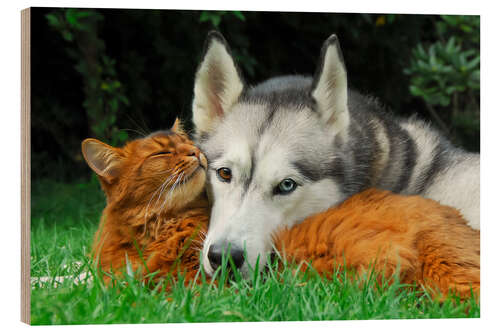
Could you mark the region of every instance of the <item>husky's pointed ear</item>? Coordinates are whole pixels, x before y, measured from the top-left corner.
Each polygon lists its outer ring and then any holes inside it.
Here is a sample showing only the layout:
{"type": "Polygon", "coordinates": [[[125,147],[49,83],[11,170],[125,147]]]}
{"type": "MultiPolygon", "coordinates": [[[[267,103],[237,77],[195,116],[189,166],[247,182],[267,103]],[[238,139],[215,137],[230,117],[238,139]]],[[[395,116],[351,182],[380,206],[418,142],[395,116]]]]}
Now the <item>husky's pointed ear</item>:
{"type": "Polygon", "coordinates": [[[213,129],[215,124],[220,121],[236,102],[240,96],[244,87],[244,83],[236,64],[231,54],[228,46],[222,35],[215,31],[213,31],[208,34],[205,44],[205,52],[201,63],[197,71],[195,79],[193,106],[193,122],[195,126],[197,134],[208,133],[213,129]]]}
{"type": "Polygon", "coordinates": [[[324,43],[322,48],[320,61],[312,84],[311,95],[316,102],[318,111],[322,120],[332,129],[335,134],[343,133],[348,127],[350,118],[347,103],[348,96],[347,79],[347,74],[340,46],[336,35],[331,35],[324,43]]]}
{"type": "Polygon", "coordinates": [[[104,143],[96,139],[87,139],[82,142],[82,152],[85,159],[90,168],[105,181],[109,183],[118,176],[122,164],[123,158],[119,151],[119,148],[115,148],[104,143]]]}

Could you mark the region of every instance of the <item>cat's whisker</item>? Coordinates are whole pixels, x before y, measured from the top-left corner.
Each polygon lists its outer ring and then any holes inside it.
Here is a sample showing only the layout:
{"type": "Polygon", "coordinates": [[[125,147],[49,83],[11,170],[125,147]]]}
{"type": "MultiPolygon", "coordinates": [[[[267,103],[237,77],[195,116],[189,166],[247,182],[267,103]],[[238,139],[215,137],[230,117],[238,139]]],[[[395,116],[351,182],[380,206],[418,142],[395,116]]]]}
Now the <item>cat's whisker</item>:
{"type": "Polygon", "coordinates": [[[146,132],[133,129],[126,128],[122,128],[117,130],[129,131],[137,133],[141,136],[143,137],[147,136],[146,132]]]}
{"type": "Polygon", "coordinates": [[[173,174],[167,178],[161,186],[161,190],[155,203],[155,206],[157,206],[160,199],[163,193],[163,192],[171,182],[173,180],[177,173],[175,173],[173,174]]]}
{"type": "MultiPolygon", "coordinates": [[[[157,199],[155,203],[155,207],[157,207],[160,199],[163,193],[163,192],[168,186],[175,178],[175,176],[179,173],[177,172],[179,171],[175,172],[164,181],[153,194],[148,203],[146,210],[145,217],[144,226],[143,231],[144,229],[143,235],[146,235],[148,225],[149,209],[152,199],[156,196],[154,195],[159,192],[157,199]]],[[[157,231],[155,231],[155,238],[157,235],[157,231]]],[[[158,216],[156,216],[156,221],[158,218],[158,216]]],[[[171,170],[174,169],[173,167],[171,170]]]]}
{"type": "Polygon", "coordinates": [[[175,169],[175,167],[170,169],[169,169],[162,172],[158,172],[157,175],[161,175],[164,174],[169,173],[175,169]]]}
{"type": "MultiPolygon", "coordinates": [[[[160,190],[160,193],[158,197],[157,202],[161,196],[161,194],[169,182],[175,177],[176,173],[174,173],[174,174],[168,177],[157,189],[152,195],[148,203],[144,217],[144,230],[143,235],[145,235],[147,231],[147,225],[149,214],[149,209],[151,202],[155,196],[155,194],[159,192],[160,190]]],[[[157,203],[155,203],[156,207],[157,203]]]]}
{"type": "Polygon", "coordinates": [[[146,212],[145,217],[148,217],[148,210],[151,202],[155,196],[156,192],[157,194],[159,190],[160,191],[163,185],[163,184],[159,186],[151,196],[150,201],[149,199],[148,204],[146,208],[146,212]]]}
{"type": "Polygon", "coordinates": [[[184,172],[183,170],[179,176],[178,176],[176,180],[172,186],[170,190],[167,194],[164,201],[163,205],[162,205],[160,210],[162,210],[169,200],[169,198],[173,197],[173,194],[175,190],[178,185],[184,174],[184,172]]]}
{"type": "Polygon", "coordinates": [[[183,170],[179,176],[178,176],[176,181],[170,191],[168,195],[168,196],[172,196],[174,192],[178,187],[180,182],[183,178],[184,174],[184,172],[183,170]]]}
{"type": "Polygon", "coordinates": [[[159,186],[157,190],[152,194],[150,200],[149,200],[147,205],[146,208],[145,218],[145,222],[146,224],[146,220],[148,216],[149,205],[150,207],[151,202],[155,196],[155,195],[161,188],[161,186],[159,186]]]}
{"type": "Polygon", "coordinates": [[[140,134],[144,137],[146,137],[149,135],[146,133],[151,133],[151,131],[147,125],[141,112],[139,115],[141,119],[144,126],[144,127],[139,124],[133,117],[127,114],[126,115],[139,129],[141,131],[136,130],[132,130],[140,134]]]}
{"type": "MultiPolygon", "coordinates": [[[[176,178],[174,177],[178,175],[178,172],[176,172],[170,179],[167,184],[168,185],[170,185],[173,181],[174,183],[171,187],[169,192],[171,192],[173,188],[174,188],[176,183],[178,179],[178,177],[176,178]]],[[[164,190],[168,187],[166,185],[161,192],[158,197],[158,199],[155,205],[157,206],[160,199],[163,194],[164,190]]],[[[163,205],[165,204],[162,204],[160,211],[163,209],[163,205]]]]}
{"type": "Polygon", "coordinates": [[[186,177],[183,177],[183,178],[182,182],[181,187],[183,191],[186,191],[186,189],[184,185],[185,185],[187,180],[186,177]]]}
{"type": "MultiPolygon", "coordinates": [[[[157,202],[156,200],[155,206],[157,206],[160,199],[163,193],[163,192],[174,179],[178,173],[180,171],[175,171],[173,174],[168,177],[160,187],[161,189],[160,193],[158,195],[157,202]]],[[[172,170],[176,168],[173,168],[169,170],[172,170]]]]}

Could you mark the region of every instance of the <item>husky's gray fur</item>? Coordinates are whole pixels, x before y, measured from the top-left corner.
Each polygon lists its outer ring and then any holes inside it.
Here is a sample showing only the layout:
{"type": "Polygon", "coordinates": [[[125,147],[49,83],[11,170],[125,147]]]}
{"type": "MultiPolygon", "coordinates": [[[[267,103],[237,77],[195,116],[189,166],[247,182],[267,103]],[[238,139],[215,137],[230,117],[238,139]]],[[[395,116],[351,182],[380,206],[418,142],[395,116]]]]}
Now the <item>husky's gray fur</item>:
{"type": "Polygon", "coordinates": [[[193,119],[196,129],[196,140],[209,159],[209,193],[213,203],[212,214],[203,254],[202,263],[207,273],[212,275],[214,263],[208,256],[231,244],[231,251],[247,249],[246,264],[241,269],[245,275],[260,256],[260,268],[265,254],[270,251],[273,232],[280,228],[294,225],[304,218],[341,202],[351,195],[371,186],[406,194],[418,194],[458,208],[473,228],[479,229],[479,155],[465,152],[453,146],[441,135],[425,123],[414,118],[403,120],[383,111],[376,101],[347,89],[347,75],[337,38],[332,36],[324,42],[318,68],[314,77],[288,76],[273,78],[254,87],[247,87],[223,37],[218,33],[212,31],[207,38],[204,57],[196,75],[193,105],[193,119]],[[282,180],[291,180],[297,185],[294,191],[283,193],[281,189],[282,180]],[[229,183],[216,174],[222,168],[231,169],[232,177],[229,183]]]}

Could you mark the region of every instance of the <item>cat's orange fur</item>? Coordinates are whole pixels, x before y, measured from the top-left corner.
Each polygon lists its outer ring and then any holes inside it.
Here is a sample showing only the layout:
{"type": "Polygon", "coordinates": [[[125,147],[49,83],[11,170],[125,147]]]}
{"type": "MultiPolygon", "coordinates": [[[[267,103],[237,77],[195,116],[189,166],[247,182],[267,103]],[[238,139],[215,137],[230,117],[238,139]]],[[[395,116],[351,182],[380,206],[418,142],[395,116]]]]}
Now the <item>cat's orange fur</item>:
{"type": "MultiPolygon", "coordinates": [[[[179,271],[184,272],[188,282],[193,279],[199,267],[199,252],[208,225],[209,205],[204,193],[206,159],[176,124],[171,131],[160,133],[130,142],[123,148],[115,148],[93,139],[87,139],[81,145],[87,163],[98,175],[107,198],[107,204],[94,240],[93,255],[103,270],[119,272],[127,258],[134,269],[146,265],[148,272],[159,271],[158,277],[179,271]],[[174,189],[172,174],[182,177],[195,174],[184,183],[174,189]],[[170,149],[171,155],[151,155],[170,149]]],[[[471,287],[475,294],[479,295],[479,232],[468,227],[458,212],[454,209],[417,196],[404,196],[371,189],[355,195],[337,207],[312,216],[290,229],[278,232],[275,238],[275,246],[288,261],[310,262],[317,271],[330,277],[335,265],[345,265],[361,273],[372,267],[390,277],[398,269],[402,281],[428,287],[445,295],[451,290],[463,297],[469,296],[471,287]]]]}
{"type": "Polygon", "coordinates": [[[134,270],[147,264],[145,272],[161,271],[159,275],[164,275],[169,272],[175,273],[179,270],[186,272],[188,280],[193,277],[198,267],[198,252],[201,247],[201,235],[205,233],[208,224],[209,206],[204,190],[207,162],[205,156],[192,144],[177,122],[170,131],[154,133],[148,137],[132,141],[121,148],[112,147],[94,139],[88,139],[82,142],[82,151],[86,161],[97,174],[107,198],[107,205],[104,209],[99,227],[95,235],[92,252],[93,256],[104,272],[113,271],[119,274],[128,260],[134,270]]]}
{"type": "Polygon", "coordinates": [[[393,194],[387,191],[369,189],[350,198],[340,205],[308,218],[300,224],[278,234],[275,244],[277,248],[288,260],[309,262],[320,273],[330,276],[334,266],[348,267],[359,273],[363,273],[370,269],[384,273],[388,280],[398,270],[402,282],[428,287],[436,297],[439,293],[444,296],[451,290],[463,298],[470,297],[472,291],[479,297],[480,285],[480,232],[469,227],[456,209],[441,205],[435,201],[417,196],[406,196],[393,194]]]}

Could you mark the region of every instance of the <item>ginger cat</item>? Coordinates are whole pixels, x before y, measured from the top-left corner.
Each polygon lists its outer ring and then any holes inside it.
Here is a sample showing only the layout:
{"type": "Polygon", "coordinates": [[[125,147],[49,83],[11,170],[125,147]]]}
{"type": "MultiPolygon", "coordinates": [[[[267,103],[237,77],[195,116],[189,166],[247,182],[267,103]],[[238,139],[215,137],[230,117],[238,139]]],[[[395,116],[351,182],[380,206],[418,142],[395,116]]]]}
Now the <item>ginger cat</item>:
{"type": "Polygon", "coordinates": [[[93,257],[104,272],[113,270],[118,275],[126,263],[126,256],[134,270],[144,265],[144,261],[149,272],[160,271],[159,276],[178,270],[186,271],[186,279],[192,279],[198,268],[198,252],[201,247],[200,238],[206,231],[209,214],[209,205],[204,191],[207,163],[206,158],[181,129],[177,119],[172,129],[154,133],[144,138],[131,141],[122,148],[115,148],[94,139],[87,139],[82,142],[83,155],[88,164],[97,175],[107,198],[107,205],[104,209],[99,227],[95,235],[92,252],[93,257]]]}
{"type": "MultiPolygon", "coordinates": [[[[204,189],[207,165],[206,157],[191,142],[176,121],[172,130],[153,133],[147,137],[129,142],[122,148],[115,148],[94,139],[83,140],[82,149],[86,161],[98,175],[108,201],[94,239],[93,256],[103,270],[118,272],[124,267],[126,256],[135,270],[145,264],[149,272],[160,271],[155,277],[161,277],[169,273],[185,272],[186,283],[194,278],[199,267],[199,253],[209,221],[210,210],[204,189]]],[[[471,288],[477,297],[480,288],[479,231],[471,229],[456,210],[421,197],[397,195],[389,192],[371,189],[353,196],[337,207],[312,216],[290,229],[276,232],[275,245],[281,256],[292,262],[309,262],[319,273],[331,277],[334,265],[345,265],[360,273],[372,266],[390,278],[398,266],[401,280],[406,283],[416,283],[446,295],[451,289],[463,298],[469,297],[471,288]]]]}

